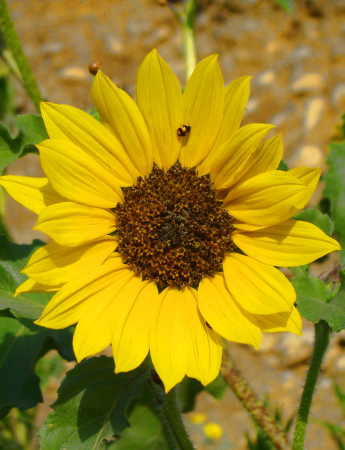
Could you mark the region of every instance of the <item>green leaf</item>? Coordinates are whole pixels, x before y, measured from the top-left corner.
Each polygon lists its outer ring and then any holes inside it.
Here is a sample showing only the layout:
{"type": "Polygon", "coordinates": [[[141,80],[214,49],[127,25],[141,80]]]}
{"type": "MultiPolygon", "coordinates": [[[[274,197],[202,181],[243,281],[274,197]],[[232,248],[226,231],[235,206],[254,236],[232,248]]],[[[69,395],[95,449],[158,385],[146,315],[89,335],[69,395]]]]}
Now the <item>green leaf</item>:
{"type": "Polygon", "coordinates": [[[215,398],[219,400],[223,399],[228,389],[228,385],[225,380],[222,374],[220,372],[219,374],[215,380],[206,386],[206,390],[215,398]]]}
{"type": "Polygon", "coordinates": [[[312,264],[306,264],[306,265],[291,267],[289,267],[289,268],[294,275],[297,276],[303,275],[307,275],[310,273],[311,265],[312,264]]]}
{"type": "Polygon", "coordinates": [[[320,228],[323,232],[329,236],[332,236],[334,226],[332,221],[327,214],[323,214],[319,211],[313,208],[309,208],[295,215],[294,219],[308,222],[313,224],[320,228]]]}
{"type": "Polygon", "coordinates": [[[9,308],[16,317],[21,317],[25,318],[38,319],[52,295],[50,294],[21,294],[16,297],[12,297],[17,287],[27,279],[26,275],[20,273],[27,263],[32,253],[45,243],[35,239],[31,245],[19,245],[10,241],[4,236],[0,236],[0,310],[9,308]]]}
{"type": "Polygon", "coordinates": [[[324,426],[330,433],[332,438],[333,438],[337,445],[339,450],[345,450],[345,444],[344,440],[345,434],[345,430],[338,426],[337,424],[321,420],[316,421],[324,426]]]}
{"type": "Polygon", "coordinates": [[[325,320],[329,325],[333,331],[338,332],[345,328],[345,271],[338,271],[341,279],[341,286],[338,293],[332,301],[327,304],[328,287],[323,281],[315,277],[309,277],[308,275],[304,275],[293,278],[291,281],[297,293],[297,306],[301,316],[316,324],[321,320],[325,320]]]}
{"type": "Polygon", "coordinates": [[[19,130],[15,136],[12,136],[4,124],[0,123],[0,171],[1,171],[19,158],[28,153],[39,153],[35,145],[48,138],[48,135],[45,129],[43,120],[41,116],[37,116],[32,114],[17,116],[16,120],[19,130]]]}
{"type": "Polygon", "coordinates": [[[334,390],[338,400],[340,406],[343,412],[344,415],[345,413],[345,392],[341,386],[336,382],[334,384],[334,390]]]}
{"type": "Polygon", "coordinates": [[[148,387],[147,383],[143,383],[143,395],[141,399],[133,401],[128,410],[128,418],[131,427],[124,430],[116,441],[111,443],[107,446],[107,450],[132,450],[136,449],[145,450],[173,450],[170,446],[160,417],[153,406],[154,399],[148,387]]]}
{"type": "Polygon", "coordinates": [[[0,122],[0,172],[6,167],[12,163],[20,156],[21,150],[23,147],[23,138],[20,132],[15,136],[12,136],[4,124],[0,122]]]}
{"type": "Polygon", "coordinates": [[[0,316],[0,408],[7,407],[17,407],[22,410],[28,409],[43,401],[40,386],[40,379],[35,373],[34,367],[38,358],[42,356],[51,349],[56,349],[67,361],[75,360],[72,347],[72,336],[73,332],[71,328],[64,330],[51,330],[36,326],[36,332],[32,332],[25,326],[16,319],[0,316]]]}
{"type": "Polygon", "coordinates": [[[197,380],[193,378],[190,378],[186,376],[178,386],[177,389],[177,395],[179,407],[181,412],[185,413],[193,410],[195,405],[196,397],[198,393],[205,389],[201,383],[197,380]]]}
{"type": "Polygon", "coordinates": [[[287,164],[284,160],[281,160],[281,161],[277,169],[277,170],[286,171],[290,170],[289,166],[287,164]]]}
{"type": "Polygon", "coordinates": [[[0,235],[0,308],[1,312],[0,319],[0,408],[4,406],[16,406],[21,409],[28,409],[43,400],[39,386],[39,378],[35,375],[34,367],[37,360],[51,349],[57,349],[64,358],[70,361],[75,359],[72,347],[72,327],[65,330],[52,330],[34,325],[33,320],[38,318],[52,295],[42,294],[23,294],[13,299],[13,294],[18,285],[26,279],[25,275],[18,273],[26,264],[33,251],[42,245],[42,241],[36,241],[31,245],[18,245],[8,241],[6,237],[0,235]]]}
{"type": "Polygon", "coordinates": [[[58,391],[58,399],[52,406],[53,412],[49,414],[44,424],[39,431],[41,449],[56,449],[73,450],[78,449],[89,450],[103,449],[107,439],[122,432],[129,424],[126,414],[129,405],[132,400],[142,396],[142,383],[150,376],[150,369],[141,367],[128,373],[114,374],[114,363],[112,358],[101,356],[97,358],[92,358],[76,365],[74,369],[68,372],[58,391]]]}
{"type": "Polygon", "coordinates": [[[11,410],[13,408],[11,407],[8,406],[0,408],[0,420],[3,420],[11,410]]]}
{"type": "Polygon", "coordinates": [[[294,5],[293,0],[273,0],[274,2],[278,4],[285,10],[290,13],[292,13],[294,9],[294,5]]]}
{"type": "Polygon", "coordinates": [[[100,116],[96,108],[90,108],[85,111],[93,117],[100,122],[101,122],[100,116]]]}
{"type": "Polygon", "coordinates": [[[327,159],[327,162],[330,166],[329,170],[324,177],[325,187],[323,194],[325,198],[329,199],[330,205],[331,218],[334,223],[334,232],[343,249],[340,253],[340,258],[341,264],[345,264],[345,226],[344,228],[345,220],[345,141],[341,142],[333,143],[330,146],[330,153],[327,159]]]}
{"type": "Polygon", "coordinates": [[[49,137],[45,128],[44,122],[41,116],[30,114],[22,115],[17,116],[16,121],[23,137],[25,143],[29,144],[38,144],[44,140],[49,139],[49,137]]]}

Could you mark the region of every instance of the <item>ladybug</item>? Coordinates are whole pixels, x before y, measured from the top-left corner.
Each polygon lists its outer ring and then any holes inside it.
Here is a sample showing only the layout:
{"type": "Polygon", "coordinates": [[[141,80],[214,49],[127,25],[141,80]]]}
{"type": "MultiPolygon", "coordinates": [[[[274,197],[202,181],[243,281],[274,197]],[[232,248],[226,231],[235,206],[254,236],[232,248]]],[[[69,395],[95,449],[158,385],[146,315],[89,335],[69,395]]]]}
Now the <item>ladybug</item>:
{"type": "Polygon", "coordinates": [[[190,124],[186,125],[181,125],[183,126],[177,129],[177,134],[178,136],[182,136],[182,137],[187,135],[190,132],[191,128],[190,124]]]}

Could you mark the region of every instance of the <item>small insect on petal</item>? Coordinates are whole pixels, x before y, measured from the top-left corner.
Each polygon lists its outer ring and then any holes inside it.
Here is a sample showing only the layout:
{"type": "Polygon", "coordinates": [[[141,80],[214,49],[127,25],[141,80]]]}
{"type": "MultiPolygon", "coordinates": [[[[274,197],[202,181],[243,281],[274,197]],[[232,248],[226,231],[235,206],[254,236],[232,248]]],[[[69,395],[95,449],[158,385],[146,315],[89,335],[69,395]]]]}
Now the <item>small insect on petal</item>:
{"type": "Polygon", "coordinates": [[[178,128],[177,133],[178,136],[182,136],[182,137],[187,135],[190,131],[191,129],[191,125],[189,124],[185,125],[182,125],[182,127],[178,128]]]}

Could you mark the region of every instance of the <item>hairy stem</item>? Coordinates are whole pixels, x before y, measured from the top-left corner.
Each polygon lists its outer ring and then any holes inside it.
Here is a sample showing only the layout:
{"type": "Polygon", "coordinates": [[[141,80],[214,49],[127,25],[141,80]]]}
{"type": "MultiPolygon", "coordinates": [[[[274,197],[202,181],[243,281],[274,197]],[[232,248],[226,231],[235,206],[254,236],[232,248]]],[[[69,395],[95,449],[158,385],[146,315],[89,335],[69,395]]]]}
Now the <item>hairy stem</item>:
{"type": "Polygon", "coordinates": [[[174,388],[167,394],[165,394],[164,389],[161,382],[157,382],[157,374],[152,370],[152,377],[148,381],[149,386],[155,400],[154,404],[156,409],[162,418],[162,422],[171,447],[177,450],[195,450],[193,445],[190,440],[185,428],[179,411],[177,406],[176,397],[176,388],[174,388]]]}
{"type": "Polygon", "coordinates": [[[0,28],[2,36],[4,40],[5,48],[0,51],[2,55],[15,74],[19,77],[23,84],[35,107],[37,112],[40,112],[40,103],[43,99],[42,95],[37,84],[36,80],[22,47],[20,40],[10,15],[6,0],[0,0],[0,28]]]}
{"type": "Polygon", "coordinates": [[[265,433],[278,450],[290,450],[291,448],[287,435],[281,427],[272,416],[263,403],[258,398],[256,394],[249,384],[235,365],[227,349],[224,352],[221,369],[222,374],[233,391],[255,421],[265,433]]]}
{"type": "Polygon", "coordinates": [[[313,354],[304,387],[298,412],[293,442],[293,450],[303,450],[310,409],[312,403],[312,399],[314,394],[317,380],[321,367],[323,358],[329,344],[331,330],[327,322],[321,320],[319,323],[315,324],[315,341],[313,354]]]}

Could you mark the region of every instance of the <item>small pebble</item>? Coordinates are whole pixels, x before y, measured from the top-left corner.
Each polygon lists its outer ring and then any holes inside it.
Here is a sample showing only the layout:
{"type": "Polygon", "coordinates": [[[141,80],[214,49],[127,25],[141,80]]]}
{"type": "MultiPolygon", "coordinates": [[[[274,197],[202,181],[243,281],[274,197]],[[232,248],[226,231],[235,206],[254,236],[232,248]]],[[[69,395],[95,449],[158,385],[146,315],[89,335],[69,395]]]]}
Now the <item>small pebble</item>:
{"type": "Polygon", "coordinates": [[[339,370],[344,370],[345,368],[345,355],[340,356],[338,359],[337,359],[335,363],[335,367],[339,370]]]}
{"type": "Polygon", "coordinates": [[[325,377],[321,378],[317,385],[319,389],[328,389],[332,387],[332,380],[328,377],[325,377]]]}
{"type": "Polygon", "coordinates": [[[261,86],[267,86],[273,83],[275,79],[275,74],[273,71],[267,70],[269,71],[262,72],[262,73],[258,75],[256,80],[258,85],[261,86]]]}
{"type": "Polygon", "coordinates": [[[345,43],[344,38],[341,38],[336,40],[331,47],[332,56],[336,58],[341,57],[345,54],[345,43]]]}
{"type": "Polygon", "coordinates": [[[297,153],[297,157],[293,159],[293,166],[300,167],[298,166],[307,167],[318,167],[323,164],[324,160],[324,154],[320,148],[316,146],[310,145],[304,145],[297,153]]]}
{"type": "Polygon", "coordinates": [[[278,127],[279,126],[286,122],[289,116],[289,114],[285,111],[281,111],[270,118],[269,123],[278,127]]]}
{"type": "Polygon", "coordinates": [[[305,59],[311,56],[312,54],[312,50],[310,47],[306,46],[298,46],[296,49],[291,52],[290,56],[292,61],[301,60],[305,59]]]}
{"type": "Polygon", "coordinates": [[[315,335],[314,329],[307,329],[303,331],[303,336],[302,334],[301,338],[303,342],[311,347],[313,347],[314,343],[315,335]]]}
{"type": "Polygon", "coordinates": [[[296,374],[291,370],[285,370],[282,374],[281,376],[282,380],[282,386],[286,389],[293,389],[296,385],[296,374]]]}
{"type": "Polygon", "coordinates": [[[149,33],[144,42],[145,42],[146,46],[150,48],[150,49],[156,45],[157,45],[157,43],[161,42],[168,38],[170,32],[169,31],[168,27],[162,27],[164,26],[157,28],[153,32],[149,33]]]}
{"type": "Polygon", "coordinates": [[[341,83],[339,84],[333,88],[330,97],[331,103],[335,106],[337,106],[340,100],[344,97],[345,97],[345,83],[341,83]]]}
{"type": "Polygon", "coordinates": [[[322,98],[316,97],[318,98],[313,98],[309,100],[306,104],[304,116],[304,129],[306,133],[311,132],[321,120],[322,114],[326,105],[326,101],[322,98]]]}
{"type": "Polygon", "coordinates": [[[120,54],[123,51],[124,47],[123,42],[119,37],[109,35],[111,36],[107,36],[105,40],[105,44],[108,51],[113,54],[116,55],[120,54]]]}
{"type": "Polygon", "coordinates": [[[252,97],[251,99],[250,97],[246,106],[245,113],[252,113],[256,111],[260,103],[258,98],[252,97]]]}
{"type": "Polygon", "coordinates": [[[324,87],[324,78],[319,74],[314,73],[311,73],[303,75],[293,82],[291,88],[293,93],[298,95],[307,94],[318,92],[324,87]]]}
{"type": "Polygon", "coordinates": [[[311,348],[302,341],[301,337],[291,333],[286,333],[277,347],[279,349],[284,353],[285,357],[284,364],[289,366],[298,364],[303,362],[309,358],[311,353],[311,348]]]}
{"type": "Polygon", "coordinates": [[[42,46],[41,48],[42,54],[47,55],[51,55],[59,53],[63,48],[64,47],[62,43],[60,42],[50,42],[52,43],[47,43],[42,46]]]}
{"type": "Polygon", "coordinates": [[[260,344],[259,350],[263,352],[265,352],[271,350],[276,344],[280,337],[275,334],[271,333],[264,333],[262,336],[262,340],[260,344]],[[278,336],[278,340],[277,338],[278,336]]]}
{"type": "Polygon", "coordinates": [[[82,68],[74,67],[70,67],[63,69],[60,73],[61,77],[64,78],[69,79],[88,80],[90,79],[90,75],[89,75],[88,71],[82,68]]]}

